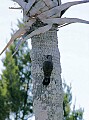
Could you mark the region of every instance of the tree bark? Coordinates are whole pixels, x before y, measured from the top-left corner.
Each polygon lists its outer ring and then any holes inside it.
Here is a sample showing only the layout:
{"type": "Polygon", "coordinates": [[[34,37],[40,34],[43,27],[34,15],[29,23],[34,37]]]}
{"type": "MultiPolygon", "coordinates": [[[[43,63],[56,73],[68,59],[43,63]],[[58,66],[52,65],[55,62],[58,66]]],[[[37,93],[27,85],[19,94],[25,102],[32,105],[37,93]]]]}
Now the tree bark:
{"type": "Polygon", "coordinates": [[[58,48],[57,27],[53,27],[52,29],[48,31],[43,34],[37,35],[31,38],[32,47],[31,56],[32,63],[32,67],[31,71],[33,80],[33,103],[35,116],[35,120],[63,120],[63,92],[62,88],[61,71],[60,58],[60,54],[58,48]],[[52,57],[53,66],[53,70],[50,79],[50,84],[47,86],[43,86],[42,82],[43,82],[44,77],[43,70],[43,62],[44,62],[47,55],[51,55],[52,57]]]}

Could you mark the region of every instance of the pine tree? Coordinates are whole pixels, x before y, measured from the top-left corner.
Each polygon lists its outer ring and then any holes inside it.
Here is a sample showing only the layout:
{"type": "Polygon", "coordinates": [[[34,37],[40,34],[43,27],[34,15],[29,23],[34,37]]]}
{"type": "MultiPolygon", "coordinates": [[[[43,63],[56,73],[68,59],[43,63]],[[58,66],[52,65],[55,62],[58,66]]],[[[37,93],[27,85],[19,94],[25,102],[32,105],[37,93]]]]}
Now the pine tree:
{"type": "MultiPolygon", "coordinates": [[[[21,85],[22,83],[21,89],[23,89],[25,93],[24,96],[23,106],[22,111],[24,112],[22,112],[23,114],[21,119],[24,120],[25,114],[26,116],[29,115],[31,113],[33,113],[33,108],[32,110],[33,104],[32,99],[33,101],[33,99],[31,91],[32,91],[32,87],[31,72],[31,61],[30,54],[30,50],[28,46],[28,44],[26,41],[23,45],[22,43],[22,46],[20,50],[14,55],[16,56],[13,56],[15,60],[17,65],[18,65],[19,70],[19,74],[21,85]]],[[[19,43],[14,43],[17,44],[19,43]]]]}
{"type": "Polygon", "coordinates": [[[31,58],[29,62],[29,55],[30,51],[28,47],[27,42],[23,45],[22,49],[17,52],[12,58],[12,56],[14,52],[14,48],[17,43],[17,41],[6,51],[6,55],[5,58],[1,61],[3,61],[4,68],[5,68],[2,72],[0,84],[0,89],[1,93],[0,95],[2,95],[0,98],[1,107],[0,107],[2,110],[2,106],[3,108],[4,109],[1,113],[0,111],[0,116],[6,116],[4,117],[0,117],[3,120],[5,120],[5,118],[9,118],[12,113],[14,113],[15,119],[16,120],[20,119],[24,120],[25,117],[28,117],[29,114],[33,112],[32,109],[32,93],[30,96],[29,94],[32,89],[31,78],[30,79],[31,73],[30,71],[31,67],[31,58]],[[7,113],[7,115],[4,111],[9,111],[7,113]],[[5,103],[5,109],[3,106],[4,106],[5,103]],[[6,110],[6,106],[8,109],[6,110]]]}
{"type": "Polygon", "coordinates": [[[2,90],[1,88],[2,93],[6,98],[6,103],[8,106],[9,110],[9,114],[10,116],[10,111],[13,112],[14,112],[18,111],[20,102],[19,98],[20,100],[20,94],[19,90],[20,90],[19,78],[18,69],[19,71],[18,66],[15,65],[15,61],[14,60],[11,56],[12,55],[11,51],[7,51],[6,53],[6,57],[7,58],[3,59],[3,64],[5,68],[2,72],[3,74],[1,76],[2,86],[2,90]]]}
{"type": "Polygon", "coordinates": [[[70,86],[68,85],[64,82],[63,85],[64,96],[63,103],[63,108],[64,116],[64,120],[83,120],[83,113],[84,111],[81,107],[78,109],[75,108],[75,104],[73,105],[73,109],[71,108],[72,102],[72,97],[71,84],[70,86]]]}
{"type": "MultiPolygon", "coordinates": [[[[10,47],[8,51],[6,51],[6,56],[3,60],[2,59],[3,63],[5,69],[2,72],[0,83],[0,118],[1,120],[5,120],[5,118],[9,118],[11,113],[14,113],[15,115],[15,120],[21,119],[24,120],[25,117],[29,117],[30,113],[33,113],[33,107],[32,90],[31,72],[31,60],[29,56],[30,56],[30,50],[28,47],[28,43],[26,42],[22,45],[21,49],[12,57],[12,56],[14,52],[15,47],[17,43],[17,41],[15,41],[15,43],[11,46],[10,47]],[[21,117],[20,112],[22,112],[22,116],[21,117]],[[30,92],[31,96],[29,94],[30,92]]],[[[64,120],[82,120],[83,118],[83,110],[84,109],[80,108],[76,110],[74,105],[73,109],[71,109],[72,99],[72,97],[71,86],[68,86],[64,81],[63,85],[64,97],[63,102],[64,120]]]]}

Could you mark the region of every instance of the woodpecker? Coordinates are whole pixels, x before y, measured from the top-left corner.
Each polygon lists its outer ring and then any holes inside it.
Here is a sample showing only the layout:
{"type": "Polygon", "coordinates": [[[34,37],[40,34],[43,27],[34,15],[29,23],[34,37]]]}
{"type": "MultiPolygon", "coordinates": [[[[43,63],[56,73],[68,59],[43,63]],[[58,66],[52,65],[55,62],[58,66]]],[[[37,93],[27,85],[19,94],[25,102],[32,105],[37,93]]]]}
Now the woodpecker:
{"type": "Polygon", "coordinates": [[[50,78],[53,68],[52,56],[51,55],[47,55],[47,59],[48,60],[44,61],[43,66],[44,77],[43,81],[43,85],[47,85],[45,86],[49,85],[50,81],[50,78]]]}

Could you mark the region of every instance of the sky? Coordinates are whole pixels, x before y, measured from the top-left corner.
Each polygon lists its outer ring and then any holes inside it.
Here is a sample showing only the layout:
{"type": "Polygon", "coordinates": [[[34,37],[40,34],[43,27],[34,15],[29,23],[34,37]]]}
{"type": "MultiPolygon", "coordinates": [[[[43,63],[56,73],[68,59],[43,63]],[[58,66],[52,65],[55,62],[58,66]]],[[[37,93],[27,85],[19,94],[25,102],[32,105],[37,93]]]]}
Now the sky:
{"type": "MultiPolygon", "coordinates": [[[[61,61],[62,73],[62,79],[64,79],[65,80],[67,84],[72,85],[73,102],[74,104],[76,99],[76,108],[83,107],[84,109],[84,120],[89,120],[89,80],[89,25],[77,23],[75,23],[61,28],[60,28],[58,32],[58,40],[59,44],[58,44],[60,52],[61,61]]],[[[11,29],[12,27],[15,31],[17,28],[17,19],[21,20],[22,16],[21,10],[10,10],[9,8],[10,6],[14,6],[14,3],[10,0],[3,0],[1,4],[0,5],[0,51],[4,48],[7,42],[10,38],[12,30],[11,29]]],[[[89,20],[89,3],[87,3],[85,4],[79,5],[72,7],[65,13],[63,17],[75,17],[87,20],[89,20]]],[[[4,55],[0,56],[0,73],[3,68],[1,60],[4,56],[6,54],[2,54],[4,55]]],[[[69,1],[69,0],[63,0],[62,1],[63,3],[69,1]]],[[[74,0],[70,0],[71,2],[72,1],[74,0]]],[[[34,119],[35,118],[31,119],[34,120],[34,119]]]]}

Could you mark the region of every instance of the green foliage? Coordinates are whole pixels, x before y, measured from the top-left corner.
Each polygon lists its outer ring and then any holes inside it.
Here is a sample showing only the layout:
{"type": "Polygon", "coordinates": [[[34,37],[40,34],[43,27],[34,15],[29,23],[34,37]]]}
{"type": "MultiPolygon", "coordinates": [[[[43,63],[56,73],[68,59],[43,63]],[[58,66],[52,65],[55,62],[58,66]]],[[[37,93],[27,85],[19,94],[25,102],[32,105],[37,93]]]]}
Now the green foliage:
{"type": "Polygon", "coordinates": [[[8,112],[8,118],[10,114],[10,111],[16,111],[18,110],[18,106],[19,102],[18,99],[20,99],[18,94],[20,94],[20,92],[18,92],[19,88],[20,88],[19,81],[18,66],[15,65],[15,61],[14,60],[11,56],[12,53],[8,51],[6,53],[6,57],[7,58],[3,59],[3,64],[5,68],[2,72],[3,74],[1,76],[0,85],[0,89],[3,100],[3,107],[0,107],[0,108],[4,110],[1,112],[0,111],[0,115],[2,114],[2,117],[1,116],[2,120],[6,120],[5,119],[3,116],[5,116],[7,119],[7,115],[3,115],[7,112],[6,111],[8,111],[7,114],[8,112]],[[16,104],[13,104],[14,103],[16,104]]]}
{"type": "Polygon", "coordinates": [[[15,119],[16,120],[20,119],[19,118],[23,120],[25,119],[25,117],[31,113],[33,113],[32,106],[32,95],[29,95],[30,91],[32,91],[32,86],[31,82],[32,82],[30,77],[31,73],[31,66],[30,51],[28,47],[28,45],[26,41],[25,44],[22,45],[22,49],[17,52],[15,56],[12,57],[13,52],[14,54],[15,45],[17,44],[17,40],[9,49],[10,50],[6,51],[6,56],[2,61],[4,66],[4,70],[2,72],[0,83],[0,118],[1,120],[5,120],[5,118],[9,118],[12,113],[14,113],[15,119]],[[30,86],[30,90],[29,88],[30,86]]]}
{"type": "MultiPolygon", "coordinates": [[[[22,46],[21,50],[19,50],[12,58],[12,53],[13,55],[15,48],[16,43],[17,45],[17,40],[9,49],[6,53],[6,57],[3,60],[4,69],[2,72],[0,83],[0,118],[1,120],[5,120],[5,118],[8,118],[9,120],[10,114],[14,113],[15,117],[14,116],[15,120],[18,120],[19,118],[23,120],[27,117],[29,116],[29,114],[33,113],[33,108],[32,110],[33,105],[33,101],[32,97],[33,96],[28,94],[30,93],[32,94],[32,82],[30,77],[31,75],[31,66],[30,51],[28,47],[28,45],[26,41],[22,46]]],[[[63,105],[64,116],[64,120],[83,120],[83,109],[81,108],[77,109],[76,111],[75,106],[75,104],[71,110],[72,98],[71,86],[69,86],[65,83],[63,83],[64,98],[63,105]]]]}
{"type": "MultiPolygon", "coordinates": [[[[33,96],[28,94],[30,93],[32,94],[32,82],[30,77],[31,75],[31,66],[30,51],[28,47],[28,45],[26,41],[22,46],[22,49],[20,50],[12,57],[13,52],[14,54],[15,45],[17,44],[17,40],[9,49],[6,53],[6,57],[3,60],[4,69],[2,72],[0,83],[0,118],[1,120],[5,120],[5,118],[8,118],[9,120],[10,114],[14,113],[15,117],[14,116],[15,120],[18,120],[19,118],[23,120],[27,117],[29,116],[29,114],[33,113],[33,108],[32,110],[33,105],[33,101],[32,97],[33,96]]],[[[75,104],[71,110],[72,98],[71,86],[69,86],[65,83],[63,83],[64,98],[63,105],[64,116],[64,120],[83,120],[83,109],[81,108],[77,109],[76,111],[75,106],[75,104]]]]}
{"type": "MultiPolygon", "coordinates": [[[[22,43],[22,48],[12,57],[13,52],[14,54],[15,47],[17,43],[17,41],[15,41],[13,45],[6,51],[6,55],[4,59],[2,60],[4,67],[4,71],[3,69],[0,81],[0,120],[5,120],[6,118],[10,119],[10,116],[13,112],[14,114],[14,119],[16,120],[20,119],[23,120],[28,117],[32,112],[33,114],[33,107],[32,90],[32,82],[30,76],[31,78],[31,64],[30,51],[28,47],[28,43],[26,41],[23,45],[22,43]]],[[[83,120],[83,109],[81,108],[77,109],[76,111],[75,106],[75,104],[71,110],[72,98],[71,86],[69,86],[65,83],[63,83],[64,98],[63,102],[64,120],[83,120]]]]}
{"type": "Polygon", "coordinates": [[[8,107],[6,96],[3,96],[1,90],[0,93],[0,120],[6,120],[4,119],[9,117],[9,111],[10,113],[9,109],[9,105],[8,107]]]}
{"type": "Polygon", "coordinates": [[[84,110],[82,108],[76,109],[75,108],[75,104],[73,105],[73,109],[71,109],[72,99],[72,97],[71,86],[68,86],[64,81],[63,86],[64,96],[63,105],[64,119],[65,120],[83,120],[83,114],[84,110]]]}
{"type": "Polygon", "coordinates": [[[23,115],[22,120],[25,116],[26,115],[30,113],[33,113],[33,109],[32,108],[33,104],[32,99],[32,94],[30,95],[28,94],[32,92],[32,88],[31,73],[31,62],[30,53],[30,49],[28,48],[28,44],[26,41],[23,45],[22,43],[22,47],[21,50],[18,51],[14,57],[15,61],[16,59],[16,64],[18,65],[19,69],[19,75],[21,83],[22,84],[21,89],[24,90],[25,95],[24,93],[24,99],[22,111],[23,111],[23,115]]]}

